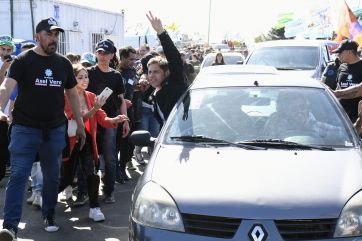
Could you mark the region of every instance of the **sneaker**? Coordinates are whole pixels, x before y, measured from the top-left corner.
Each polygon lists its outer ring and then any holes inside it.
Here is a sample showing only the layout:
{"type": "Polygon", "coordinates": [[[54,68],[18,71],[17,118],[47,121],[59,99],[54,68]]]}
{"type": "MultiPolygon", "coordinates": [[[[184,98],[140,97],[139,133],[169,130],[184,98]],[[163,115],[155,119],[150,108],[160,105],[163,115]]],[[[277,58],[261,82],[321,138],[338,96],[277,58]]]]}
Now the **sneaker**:
{"type": "Polygon", "coordinates": [[[132,161],[130,161],[126,163],[127,167],[127,169],[132,170],[136,170],[136,169],[133,165],[132,161]]]}
{"type": "Polygon", "coordinates": [[[125,179],[123,179],[120,175],[116,175],[116,177],[115,181],[120,184],[125,184],[125,179]]]}
{"type": "Polygon", "coordinates": [[[95,207],[97,208],[90,208],[89,213],[89,218],[94,220],[96,222],[104,221],[105,220],[105,216],[104,215],[101,211],[99,207],[95,207]]]}
{"type": "Polygon", "coordinates": [[[134,155],[137,162],[141,165],[145,165],[146,164],[143,157],[141,153],[136,153],[138,152],[134,151],[134,155]]]}
{"type": "Polygon", "coordinates": [[[73,191],[72,185],[71,187],[70,185],[68,186],[64,189],[65,199],[68,200],[72,199],[73,191]]]}
{"type": "Polygon", "coordinates": [[[45,230],[48,232],[55,232],[59,230],[59,226],[57,226],[57,224],[55,222],[54,216],[49,216],[44,219],[45,230]]]}
{"type": "Polygon", "coordinates": [[[0,231],[0,240],[3,241],[17,241],[17,236],[15,230],[11,229],[5,229],[5,228],[0,231]]]}
{"type": "Polygon", "coordinates": [[[30,197],[26,200],[27,204],[32,204],[34,201],[36,194],[37,193],[33,192],[32,193],[31,197],[30,197]]]}
{"type": "Polygon", "coordinates": [[[74,202],[73,205],[76,206],[83,206],[88,200],[88,196],[86,194],[78,193],[77,198],[74,202]]]}
{"type": "Polygon", "coordinates": [[[113,192],[112,194],[108,195],[107,194],[104,200],[104,202],[108,204],[115,203],[115,200],[113,192]]]}
{"type": "Polygon", "coordinates": [[[33,206],[40,209],[42,206],[42,197],[40,193],[36,193],[35,196],[34,201],[33,199],[32,206],[33,206]]]}

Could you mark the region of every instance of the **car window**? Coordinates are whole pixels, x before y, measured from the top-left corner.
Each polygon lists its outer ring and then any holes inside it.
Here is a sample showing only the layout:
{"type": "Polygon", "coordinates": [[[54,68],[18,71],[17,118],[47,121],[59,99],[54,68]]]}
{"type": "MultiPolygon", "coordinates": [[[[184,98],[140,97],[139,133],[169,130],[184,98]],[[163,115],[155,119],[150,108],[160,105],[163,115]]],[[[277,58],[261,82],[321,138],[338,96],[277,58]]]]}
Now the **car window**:
{"type": "Polygon", "coordinates": [[[258,139],[279,139],[297,142],[302,144],[325,145],[336,147],[353,147],[353,139],[342,113],[338,110],[330,97],[324,90],[311,88],[279,87],[230,87],[228,88],[214,88],[190,90],[181,105],[177,108],[177,112],[171,118],[170,124],[166,131],[166,143],[174,143],[179,142],[169,138],[173,136],[198,135],[235,142],[258,139]]]}
{"type": "MultiPolygon", "coordinates": [[[[228,65],[232,64],[236,64],[239,62],[237,61],[242,61],[243,59],[241,55],[227,55],[225,54],[223,55],[225,64],[229,64],[228,65]]],[[[203,67],[207,67],[211,66],[213,62],[215,59],[215,55],[208,55],[207,57],[206,55],[204,62],[203,67]]]]}
{"type": "Polygon", "coordinates": [[[319,52],[318,47],[300,46],[283,46],[281,47],[268,47],[256,49],[252,52],[248,60],[247,64],[255,64],[273,66],[279,69],[291,69],[310,70],[314,69],[318,66],[319,58],[319,52]]]}

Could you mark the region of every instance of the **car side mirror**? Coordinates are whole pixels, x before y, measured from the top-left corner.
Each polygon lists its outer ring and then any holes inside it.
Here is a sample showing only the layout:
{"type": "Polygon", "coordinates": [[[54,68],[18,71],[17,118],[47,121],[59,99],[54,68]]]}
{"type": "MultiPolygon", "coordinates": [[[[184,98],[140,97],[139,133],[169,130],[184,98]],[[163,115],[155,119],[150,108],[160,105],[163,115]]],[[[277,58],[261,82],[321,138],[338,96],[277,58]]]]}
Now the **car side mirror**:
{"type": "Polygon", "coordinates": [[[141,146],[154,146],[154,145],[156,138],[151,137],[151,134],[147,131],[142,130],[138,131],[134,131],[130,136],[130,140],[134,145],[141,146]]]}

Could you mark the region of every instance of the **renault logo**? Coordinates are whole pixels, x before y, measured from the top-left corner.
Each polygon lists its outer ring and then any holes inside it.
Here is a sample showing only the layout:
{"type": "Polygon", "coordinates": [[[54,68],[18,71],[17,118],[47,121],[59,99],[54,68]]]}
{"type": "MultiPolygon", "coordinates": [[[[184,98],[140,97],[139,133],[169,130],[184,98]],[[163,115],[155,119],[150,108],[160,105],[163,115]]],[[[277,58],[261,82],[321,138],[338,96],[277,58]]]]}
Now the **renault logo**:
{"type": "Polygon", "coordinates": [[[265,241],[267,239],[268,235],[268,234],[264,228],[261,224],[254,224],[250,230],[248,235],[251,241],[265,241]]]}

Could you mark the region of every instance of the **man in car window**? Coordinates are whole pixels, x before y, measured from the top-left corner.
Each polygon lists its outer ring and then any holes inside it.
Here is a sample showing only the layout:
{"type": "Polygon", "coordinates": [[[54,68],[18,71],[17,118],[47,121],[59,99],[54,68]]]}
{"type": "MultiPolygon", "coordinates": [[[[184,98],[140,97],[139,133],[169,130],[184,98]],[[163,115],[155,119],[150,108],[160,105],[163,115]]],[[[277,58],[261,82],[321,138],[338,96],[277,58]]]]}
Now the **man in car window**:
{"type": "Polygon", "coordinates": [[[340,136],[342,132],[342,128],[318,121],[312,113],[307,99],[299,93],[285,92],[281,92],[278,97],[276,111],[269,118],[264,127],[264,133],[267,138],[276,139],[283,139],[292,136],[307,136],[320,137],[324,138],[331,135],[336,136],[340,136]]]}

